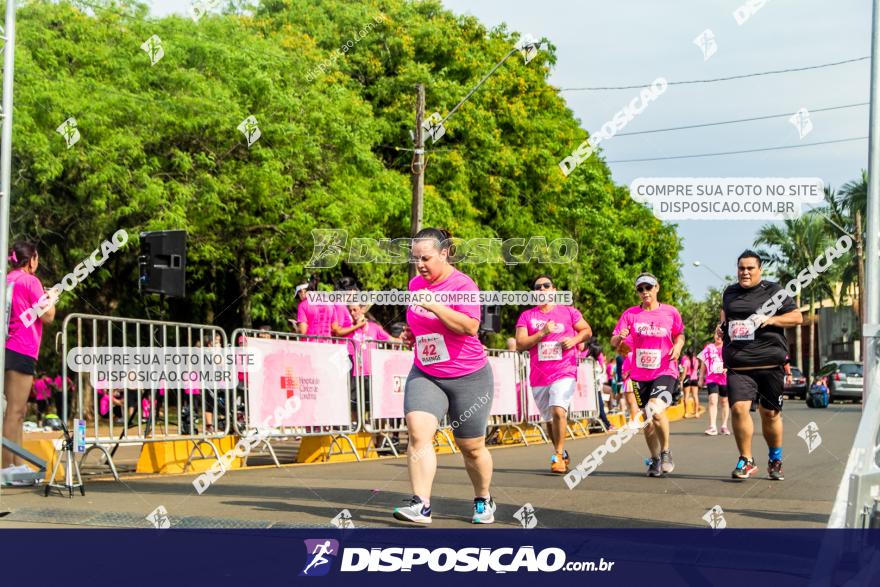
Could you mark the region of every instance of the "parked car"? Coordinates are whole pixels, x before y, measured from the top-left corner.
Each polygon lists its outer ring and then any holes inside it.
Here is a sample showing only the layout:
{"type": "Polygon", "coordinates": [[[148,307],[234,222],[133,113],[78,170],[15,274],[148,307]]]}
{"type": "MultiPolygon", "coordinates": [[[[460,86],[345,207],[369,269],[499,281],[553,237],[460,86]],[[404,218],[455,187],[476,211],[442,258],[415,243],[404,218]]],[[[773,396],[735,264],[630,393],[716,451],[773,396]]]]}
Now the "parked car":
{"type": "Polygon", "coordinates": [[[825,365],[817,374],[827,378],[830,395],[829,401],[833,402],[837,400],[848,399],[861,402],[864,384],[863,373],[863,364],[852,361],[834,361],[825,365]]]}
{"type": "Polygon", "coordinates": [[[784,394],[792,398],[805,399],[807,394],[807,384],[806,379],[800,369],[796,367],[791,367],[792,382],[784,384],[784,394]]]}

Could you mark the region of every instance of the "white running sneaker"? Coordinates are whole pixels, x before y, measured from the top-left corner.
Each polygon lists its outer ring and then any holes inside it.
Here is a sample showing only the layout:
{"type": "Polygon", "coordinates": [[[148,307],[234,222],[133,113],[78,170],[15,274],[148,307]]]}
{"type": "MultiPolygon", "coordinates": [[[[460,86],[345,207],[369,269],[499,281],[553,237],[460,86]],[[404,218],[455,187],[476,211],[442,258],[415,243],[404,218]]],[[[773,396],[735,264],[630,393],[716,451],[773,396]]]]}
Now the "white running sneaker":
{"type": "Polygon", "coordinates": [[[488,499],[484,498],[474,498],[474,512],[472,520],[472,523],[477,524],[490,524],[494,522],[494,512],[496,511],[497,507],[494,501],[489,497],[488,499]]]}
{"type": "Polygon", "coordinates": [[[430,506],[425,506],[419,497],[414,495],[409,501],[409,505],[404,507],[399,507],[394,509],[393,514],[393,518],[403,521],[407,521],[420,524],[429,524],[432,522],[431,515],[431,510],[430,506]]]}

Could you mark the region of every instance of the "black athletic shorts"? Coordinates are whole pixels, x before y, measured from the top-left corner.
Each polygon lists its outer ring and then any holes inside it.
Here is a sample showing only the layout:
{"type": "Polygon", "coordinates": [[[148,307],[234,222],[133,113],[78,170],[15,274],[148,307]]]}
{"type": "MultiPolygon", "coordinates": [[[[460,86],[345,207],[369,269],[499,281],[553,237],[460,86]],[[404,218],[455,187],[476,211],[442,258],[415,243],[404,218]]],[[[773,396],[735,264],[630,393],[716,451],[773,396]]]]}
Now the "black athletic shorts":
{"type": "Polygon", "coordinates": [[[698,387],[698,380],[694,379],[685,379],[683,385],[683,387],[698,387]]]}
{"type": "Polygon", "coordinates": [[[669,406],[677,404],[681,395],[681,390],[679,386],[679,382],[676,377],[665,375],[649,381],[637,381],[633,380],[634,385],[633,390],[638,407],[641,409],[645,408],[649,399],[660,397],[661,395],[671,394],[672,401],[669,406]]]}
{"type": "Polygon", "coordinates": [[[728,386],[716,383],[707,383],[707,390],[709,395],[718,393],[722,398],[728,398],[728,386]]]}
{"type": "Polygon", "coordinates": [[[11,370],[32,376],[35,375],[35,371],[36,359],[15,351],[6,348],[5,351],[5,370],[11,370]]]}
{"type": "Polygon", "coordinates": [[[773,368],[740,371],[729,369],[727,375],[727,383],[729,399],[731,404],[741,401],[757,402],[766,409],[773,410],[781,410],[783,405],[784,371],[782,365],[773,368]]]}

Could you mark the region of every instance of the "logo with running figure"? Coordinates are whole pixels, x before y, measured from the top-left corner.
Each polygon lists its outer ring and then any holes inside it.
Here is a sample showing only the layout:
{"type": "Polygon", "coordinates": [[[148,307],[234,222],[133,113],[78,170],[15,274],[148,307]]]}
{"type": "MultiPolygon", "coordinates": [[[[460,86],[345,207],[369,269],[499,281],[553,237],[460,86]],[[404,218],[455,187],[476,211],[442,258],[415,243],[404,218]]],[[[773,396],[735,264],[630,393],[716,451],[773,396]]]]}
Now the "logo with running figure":
{"type": "Polygon", "coordinates": [[[716,505],[705,513],[702,519],[715,531],[719,531],[727,527],[727,523],[724,517],[724,513],[720,505],[716,505]]]}
{"type": "Polygon", "coordinates": [[[299,576],[308,576],[310,577],[327,575],[331,569],[333,560],[338,556],[339,550],[339,544],[337,540],[331,539],[304,539],[307,555],[306,565],[299,576]]]}

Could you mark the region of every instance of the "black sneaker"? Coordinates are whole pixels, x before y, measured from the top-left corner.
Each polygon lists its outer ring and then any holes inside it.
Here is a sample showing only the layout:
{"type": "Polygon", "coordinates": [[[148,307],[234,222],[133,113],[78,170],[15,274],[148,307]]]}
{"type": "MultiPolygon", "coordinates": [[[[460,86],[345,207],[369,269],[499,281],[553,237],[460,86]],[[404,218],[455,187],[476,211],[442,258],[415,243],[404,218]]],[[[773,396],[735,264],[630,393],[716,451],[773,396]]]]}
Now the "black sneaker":
{"type": "Polygon", "coordinates": [[[651,458],[647,472],[647,476],[652,477],[660,477],[664,474],[661,469],[661,458],[651,458]]]}
{"type": "Polygon", "coordinates": [[[732,478],[737,479],[747,479],[756,473],[758,469],[753,459],[749,459],[743,456],[740,456],[736,466],[732,473],[732,478]]]}
{"type": "Polygon", "coordinates": [[[782,460],[772,460],[768,462],[768,474],[771,480],[775,480],[779,481],[784,480],[784,476],[782,464],[782,460]]]}

